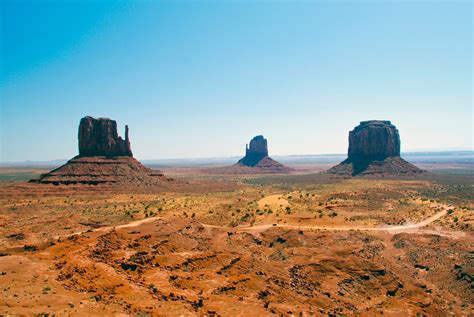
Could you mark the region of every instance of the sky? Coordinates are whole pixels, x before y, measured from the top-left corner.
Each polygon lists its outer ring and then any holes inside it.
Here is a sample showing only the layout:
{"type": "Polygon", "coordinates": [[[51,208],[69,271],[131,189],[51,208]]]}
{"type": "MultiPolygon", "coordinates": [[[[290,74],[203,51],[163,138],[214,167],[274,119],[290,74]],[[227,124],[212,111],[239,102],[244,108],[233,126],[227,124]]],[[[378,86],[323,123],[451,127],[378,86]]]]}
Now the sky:
{"type": "Polygon", "coordinates": [[[473,149],[473,5],[471,1],[230,1],[94,1],[2,0],[0,4],[1,23],[0,54],[0,161],[68,159],[78,154],[77,142],[78,124],[82,116],[107,117],[116,120],[122,136],[125,123],[129,125],[133,153],[140,159],[152,159],[237,156],[244,154],[245,145],[253,136],[262,134],[268,139],[270,155],[289,155],[346,153],[348,145],[348,132],[361,121],[375,119],[391,120],[400,131],[402,151],[440,149],[473,149]]]}

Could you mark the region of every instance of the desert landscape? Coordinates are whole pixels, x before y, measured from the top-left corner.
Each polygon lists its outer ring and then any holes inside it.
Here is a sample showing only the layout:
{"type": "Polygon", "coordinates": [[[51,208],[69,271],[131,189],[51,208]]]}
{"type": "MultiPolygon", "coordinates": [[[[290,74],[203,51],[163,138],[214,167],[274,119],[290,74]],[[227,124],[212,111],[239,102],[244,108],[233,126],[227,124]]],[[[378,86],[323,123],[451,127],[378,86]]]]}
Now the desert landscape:
{"type": "Polygon", "coordinates": [[[474,211],[473,0],[392,0],[388,1],[196,0],[1,0],[0,11],[0,316],[152,317],[157,316],[290,317],[474,317],[474,211]]]}
{"type": "MultiPolygon", "coordinates": [[[[268,170],[245,173],[233,166],[214,168],[181,168],[177,166],[156,170],[145,167],[132,157],[129,140],[126,153],[105,154],[119,138],[113,121],[89,121],[79,127],[80,155],[51,172],[41,174],[41,167],[2,167],[0,222],[0,266],[2,290],[0,310],[7,315],[190,315],[255,316],[260,315],[331,316],[351,314],[396,316],[441,315],[470,316],[473,312],[473,281],[474,177],[443,171],[423,171],[410,164],[411,174],[403,166],[398,174],[392,161],[402,162],[397,144],[383,139],[371,151],[377,150],[385,156],[368,165],[378,164],[375,174],[368,172],[358,176],[336,172],[316,172],[324,168],[313,164],[304,172],[296,165],[269,174],[268,170]],[[23,182],[24,175],[32,175],[32,182],[23,182]]],[[[355,143],[359,151],[371,150],[357,139],[355,143]]],[[[266,142],[260,159],[267,160],[266,142]]]]}

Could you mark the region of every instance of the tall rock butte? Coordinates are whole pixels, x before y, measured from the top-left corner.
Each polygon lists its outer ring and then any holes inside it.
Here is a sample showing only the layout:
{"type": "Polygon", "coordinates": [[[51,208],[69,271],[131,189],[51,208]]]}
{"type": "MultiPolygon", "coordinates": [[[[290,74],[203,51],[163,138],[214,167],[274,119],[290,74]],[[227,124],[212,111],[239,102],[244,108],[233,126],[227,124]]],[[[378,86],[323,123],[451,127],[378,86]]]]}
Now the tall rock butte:
{"type": "Polygon", "coordinates": [[[267,140],[261,135],[259,135],[254,137],[246,147],[245,156],[237,162],[238,163],[233,166],[229,169],[239,173],[286,173],[292,171],[292,169],[274,160],[268,156],[268,144],[267,140]]]}
{"type": "Polygon", "coordinates": [[[370,121],[363,121],[349,133],[349,141],[348,158],[338,165],[328,170],[330,174],[350,175],[354,176],[359,175],[398,175],[403,174],[410,175],[424,172],[400,157],[400,139],[398,130],[390,121],[372,120],[370,121]]]}
{"type": "Polygon", "coordinates": [[[245,156],[237,162],[239,164],[251,167],[256,166],[263,158],[268,157],[268,147],[267,140],[261,135],[254,137],[250,142],[250,147],[247,143],[246,147],[245,156]]]}
{"type": "Polygon", "coordinates": [[[56,169],[44,174],[38,180],[32,180],[32,182],[57,185],[62,184],[85,184],[89,185],[108,184],[115,184],[123,186],[154,185],[162,185],[164,181],[171,180],[164,177],[161,172],[147,168],[133,157],[128,132],[128,126],[125,126],[125,140],[118,136],[116,121],[106,118],[100,118],[96,119],[88,116],[81,119],[78,133],[79,155],[73,158],[63,165],[56,169]]]}
{"type": "Polygon", "coordinates": [[[125,140],[118,136],[117,129],[117,125],[116,121],[106,118],[99,118],[97,119],[87,116],[80,120],[78,137],[79,143],[79,156],[104,156],[108,157],[125,156],[133,156],[128,135],[128,125],[125,126],[125,140]]]}

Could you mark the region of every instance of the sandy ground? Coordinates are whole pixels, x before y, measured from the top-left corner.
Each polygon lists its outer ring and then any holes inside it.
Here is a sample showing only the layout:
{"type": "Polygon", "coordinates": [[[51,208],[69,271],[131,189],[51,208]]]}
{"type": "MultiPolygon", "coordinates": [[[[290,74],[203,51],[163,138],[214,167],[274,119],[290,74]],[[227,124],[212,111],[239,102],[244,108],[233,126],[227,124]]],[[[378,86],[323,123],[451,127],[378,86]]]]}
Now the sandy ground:
{"type": "Polygon", "coordinates": [[[285,208],[290,205],[289,204],[288,200],[286,200],[281,194],[278,194],[274,195],[270,195],[265,197],[260,200],[259,199],[258,205],[260,209],[263,209],[267,207],[274,208],[285,208]]]}
{"type": "Polygon", "coordinates": [[[223,178],[199,174],[181,177],[187,187],[140,192],[97,187],[34,186],[22,183],[0,187],[0,314],[9,315],[144,316],[167,315],[199,316],[208,315],[237,316],[297,315],[308,316],[348,315],[431,316],[469,316],[473,314],[472,270],[473,218],[472,185],[456,182],[437,183],[427,180],[374,180],[350,179],[334,182],[311,175],[261,178],[253,177],[223,178]]]}

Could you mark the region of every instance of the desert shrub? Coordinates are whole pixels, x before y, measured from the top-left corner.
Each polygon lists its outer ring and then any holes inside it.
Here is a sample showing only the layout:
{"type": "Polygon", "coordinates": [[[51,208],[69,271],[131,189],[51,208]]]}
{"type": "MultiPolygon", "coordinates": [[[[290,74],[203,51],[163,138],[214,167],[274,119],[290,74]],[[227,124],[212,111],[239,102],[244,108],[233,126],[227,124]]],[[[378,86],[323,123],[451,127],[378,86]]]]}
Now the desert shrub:
{"type": "Polygon", "coordinates": [[[242,216],[240,220],[242,221],[245,221],[249,219],[250,218],[250,214],[248,213],[246,213],[243,217],[242,216]]]}

